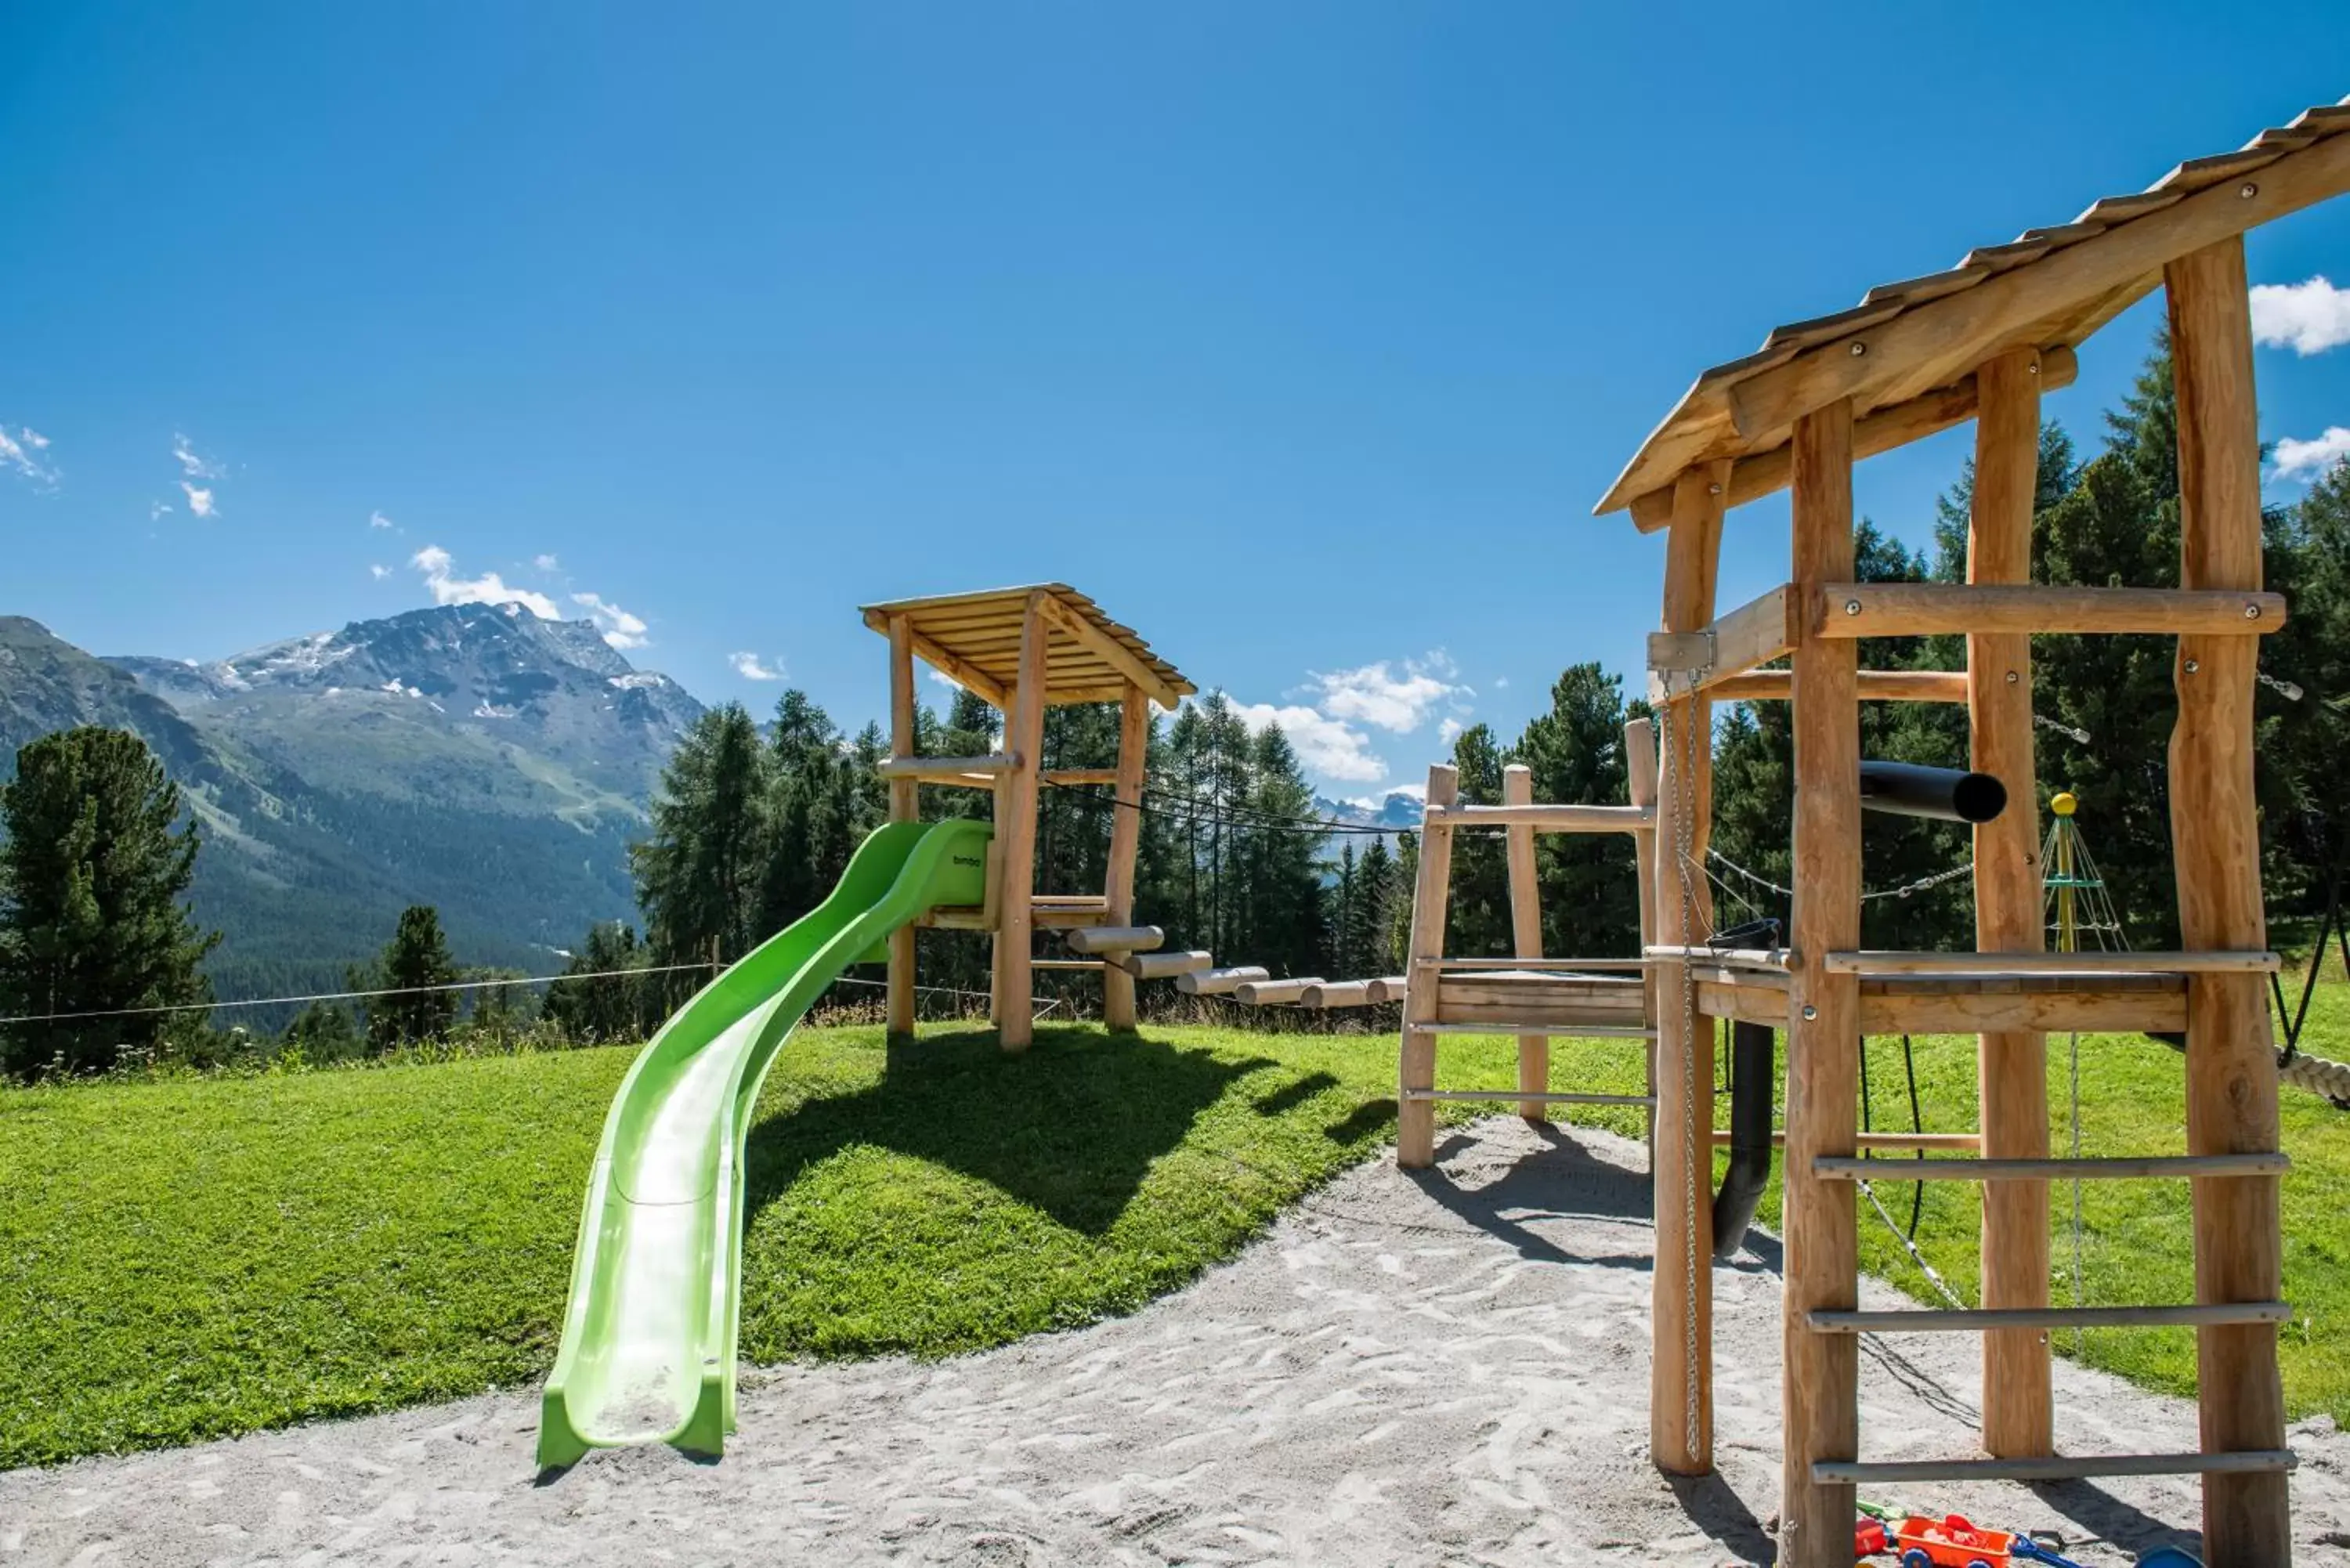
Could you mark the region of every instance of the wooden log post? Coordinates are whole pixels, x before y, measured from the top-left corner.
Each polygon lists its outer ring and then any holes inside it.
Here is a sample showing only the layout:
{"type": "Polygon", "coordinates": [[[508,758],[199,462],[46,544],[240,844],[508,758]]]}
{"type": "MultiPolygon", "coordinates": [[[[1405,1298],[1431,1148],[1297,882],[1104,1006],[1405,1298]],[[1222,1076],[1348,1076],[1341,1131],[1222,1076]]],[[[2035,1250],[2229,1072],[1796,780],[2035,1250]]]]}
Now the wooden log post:
{"type": "MultiPolygon", "coordinates": [[[[1540,892],[1537,877],[1534,831],[1531,826],[1514,825],[1504,828],[1506,869],[1514,955],[1522,959],[1542,957],[1540,892]]],[[[1549,1035],[1536,1033],[1518,1036],[1517,1081],[1521,1092],[1539,1097],[1549,1086],[1549,1035]]],[[[1510,806],[1533,805],[1532,770],[1524,764],[1511,764],[1503,769],[1503,803],[1510,806]]],[[[1546,1122],[1549,1118],[1546,1103],[1538,1097],[1520,1101],[1517,1113],[1527,1121],[1546,1122]]]]}
{"type": "MultiPolygon", "coordinates": [[[[1814,1481],[1813,1463],[1857,1459],[1857,1340],[1854,1335],[1824,1334],[1809,1325],[1809,1314],[1856,1308],[1857,1268],[1855,1185],[1815,1176],[1814,1159],[1856,1152],[1859,1037],[1859,977],[1827,971],[1824,955],[1857,947],[1860,932],[1860,825],[1856,642],[1810,638],[1792,655],[1794,796],[1783,1214],[1784,1234],[1783,1477],[1779,1561],[1790,1568],[1850,1568],[1855,1512],[1852,1483],[1814,1481]]],[[[1793,566],[1798,588],[1849,580],[1855,563],[1852,510],[1852,404],[1842,399],[1798,420],[1794,428],[1793,566]]]]}
{"type": "MultiPolygon", "coordinates": [[[[1114,927],[1130,926],[1150,722],[1148,696],[1130,681],[1125,687],[1121,703],[1119,737],[1105,889],[1107,906],[1104,924],[1114,927]]],[[[1104,973],[1104,1023],[1110,1031],[1131,1031],[1137,1023],[1135,977],[1114,966],[1104,973]]]]}
{"type": "MultiPolygon", "coordinates": [[[[2263,577],[2259,450],[2245,260],[2241,239],[2230,239],[2173,260],[2164,270],[2177,390],[2183,588],[2258,588],[2263,577]]],[[[2182,944],[2189,949],[2257,950],[2266,946],[2254,793],[2253,708],[2258,639],[2244,635],[2181,636],[2173,674],[2180,705],[2169,751],[2170,810],[2182,944]]],[[[2189,975],[2187,1027],[2187,1149],[2195,1156],[2274,1151],[2280,1141],[2277,1078],[2260,976],[2200,972],[2189,975]]],[[[2273,1299],[2282,1293],[2280,1187],[2273,1176],[2205,1178],[2193,1181],[2196,1301],[2214,1304],[2273,1299]]],[[[2272,1324],[2240,1324],[2198,1329],[2199,1436],[2206,1452],[2284,1448],[2284,1411],[2272,1324]]],[[[2203,1550],[2212,1568],[2288,1563],[2292,1553],[2286,1476],[2280,1473],[2209,1474],[2203,1480],[2203,1550]]]]}
{"type": "MultiPolygon", "coordinates": [[[[903,614],[890,617],[889,628],[891,753],[895,756],[912,756],[918,750],[914,673],[910,623],[903,614]]],[[[886,997],[887,1033],[891,1036],[910,1037],[914,1031],[917,942],[915,929],[910,924],[892,932],[889,940],[886,997]]],[[[919,819],[919,782],[911,778],[891,779],[889,785],[889,821],[909,823],[919,819]]]]}
{"type": "MultiPolygon", "coordinates": [[[[2008,793],[2004,812],[1972,830],[1978,950],[2039,952],[2044,945],[2033,719],[2033,672],[2028,633],[1971,633],[1967,639],[1970,767],[2001,778],[2008,793]]],[[[2037,351],[2028,349],[1999,356],[1979,367],[1976,454],[1969,534],[1968,582],[2016,585],[2029,580],[2039,435],[2040,392],[2037,351]]],[[[2028,1459],[2054,1453],[2050,1347],[2044,1330],[1993,1329],[1983,1334],[1983,1447],[1996,1459],[2028,1459]]],[[[2048,1152],[2045,1036],[2035,1033],[1989,1033],[1979,1035],[1979,1116],[1986,1158],[2044,1158],[2048,1152]]],[[[2043,1182],[1992,1183],[1984,1191],[1981,1226],[1982,1306],[2043,1309],[2049,1303],[2049,1192],[2043,1182]]]]}
{"type": "Polygon", "coordinates": [[[1010,695],[1004,748],[1018,759],[998,797],[1003,805],[995,833],[1002,847],[1000,903],[996,936],[999,1042],[1005,1052],[1025,1051],[1034,1039],[1034,1008],[1032,959],[1039,776],[1047,680],[1046,653],[1050,632],[1042,610],[1045,593],[1031,593],[1024,613],[1017,676],[1010,695]]]}
{"type": "MultiPolygon", "coordinates": [[[[1653,721],[1644,717],[1627,722],[1623,731],[1629,805],[1655,812],[1659,797],[1659,762],[1653,721]]],[[[1657,919],[1657,836],[1653,826],[1634,833],[1639,938],[1642,950],[1659,940],[1657,919]]],[[[1658,1054],[1656,1039],[1650,1039],[1646,1054],[1645,1092],[1652,1101],[1646,1113],[1646,1134],[1653,1170],[1657,1131],[1658,1054]]],[[[1659,994],[1656,970],[1652,966],[1642,971],[1645,1023],[1653,1031],[1659,1027],[1659,994]]]]}
{"type": "MultiPolygon", "coordinates": [[[[1711,1022],[1696,1009],[1693,978],[1685,963],[1667,961],[1650,971],[1654,1000],[1652,1169],[1656,1256],[1652,1279],[1651,1459],[1660,1469],[1679,1476],[1710,1473],[1712,1462],[1711,1284],[1712,1059],[1711,1022]]],[[[1652,873],[1656,942],[1676,946],[1701,941],[1711,930],[1711,904],[1704,866],[1710,831],[1711,787],[1711,702],[1700,694],[1668,701],[1662,717],[1652,873]]],[[[1711,622],[1729,464],[1719,462],[1686,472],[1676,481],[1664,584],[1663,630],[1693,631],[1711,622]]]]}
{"type": "MultiPolygon", "coordinates": [[[[1432,1101],[1407,1097],[1411,1091],[1434,1089],[1437,1035],[1413,1026],[1435,1022],[1440,987],[1434,973],[1419,969],[1420,962],[1443,957],[1452,845],[1452,827],[1433,816],[1425,822],[1420,834],[1407,966],[1418,976],[1405,996],[1399,1047],[1398,1168],[1424,1168],[1433,1164],[1436,1106],[1432,1101]]],[[[1458,797],[1458,770],[1449,764],[1435,764],[1429,771],[1427,805],[1440,809],[1454,805],[1458,797]]]]}

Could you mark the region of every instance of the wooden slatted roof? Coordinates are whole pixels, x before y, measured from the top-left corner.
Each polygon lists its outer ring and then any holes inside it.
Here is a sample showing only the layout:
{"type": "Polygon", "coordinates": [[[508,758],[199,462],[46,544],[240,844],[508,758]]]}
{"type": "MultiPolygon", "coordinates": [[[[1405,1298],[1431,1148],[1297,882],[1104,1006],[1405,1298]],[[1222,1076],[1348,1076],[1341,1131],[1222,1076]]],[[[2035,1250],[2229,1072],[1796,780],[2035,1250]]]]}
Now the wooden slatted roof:
{"type": "MultiPolygon", "coordinates": [[[[1673,480],[1696,464],[1769,457],[1785,448],[1796,418],[1849,395],[1857,418],[1876,414],[1880,429],[1912,440],[1973,414],[1964,379],[1986,358],[2015,349],[2068,350],[2158,286],[2168,261],[2350,190],[2350,97],[2336,104],[2308,109],[2285,127],[2265,130],[2239,151],[2183,161],[2147,191],[2097,201],[2069,223],[2028,231],[2012,242],[1971,251],[1950,270],[1878,286],[1852,308],[1774,328],[1758,352],[1706,370],[1642,446],[1595,509],[1602,514],[1629,506],[1643,532],[1666,524],[1673,480]]],[[[1735,501],[1775,486],[1740,464],[1730,492],[1735,501]]]]}
{"type": "Polygon", "coordinates": [[[887,636],[892,617],[906,616],[915,654],[1001,708],[1016,677],[1023,619],[1031,595],[1042,595],[1048,628],[1046,702],[1118,701],[1128,681],[1139,686],[1154,701],[1169,710],[1197,689],[1131,628],[1107,617],[1096,601],[1066,584],[1049,583],[862,606],[864,624],[887,636]]]}

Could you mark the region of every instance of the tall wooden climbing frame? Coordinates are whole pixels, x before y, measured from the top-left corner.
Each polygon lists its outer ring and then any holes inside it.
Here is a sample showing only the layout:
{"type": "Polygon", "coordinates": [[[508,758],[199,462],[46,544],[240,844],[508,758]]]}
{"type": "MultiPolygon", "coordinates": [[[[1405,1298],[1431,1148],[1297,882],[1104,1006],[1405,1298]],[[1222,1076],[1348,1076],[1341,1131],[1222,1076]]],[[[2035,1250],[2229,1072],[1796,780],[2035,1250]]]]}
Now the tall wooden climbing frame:
{"type": "MultiPolygon", "coordinates": [[[[1196,689],[1131,629],[1107,618],[1094,600],[1065,584],[1045,584],[866,606],[863,621],[889,639],[892,755],[880,771],[889,780],[891,821],[914,820],[922,784],[990,791],[995,828],[983,906],[934,910],[920,925],[989,931],[994,940],[990,1005],[1005,1051],[1023,1051],[1033,1040],[1035,929],[1129,925],[1152,701],[1170,709],[1196,689]],[[1111,785],[1115,802],[1105,886],[1100,894],[1039,896],[1035,889],[1039,789],[1056,784],[1111,785]],[[998,751],[980,756],[940,758],[917,755],[917,659],[944,674],[1001,711],[1004,735],[998,751]],[[1119,750],[1114,767],[1046,770],[1042,764],[1045,709],[1081,701],[1120,705],[1119,750]]],[[[915,1018],[917,932],[908,926],[890,937],[888,971],[887,1023],[892,1034],[910,1034],[915,1018]]],[[[1106,1023],[1113,1029],[1132,1028],[1135,1012],[1134,979],[1126,971],[1098,960],[1051,960],[1056,965],[1101,971],[1106,1023]]]]}
{"type": "Polygon", "coordinates": [[[1969,254],[1953,270],[1877,287],[1855,308],[1775,329],[1758,353],[1706,372],[1642,447],[1597,506],[1667,535],[1663,628],[1650,642],[1651,695],[1660,702],[1663,764],[1656,832],[1658,1046],[1655,1460],[1679,1474],[1711,1469],[1710,1272],[1706,1238],[1666,1234],[1669,1215],[1703,1212],[1712,1084],[1708,1020],[1728,1016],[1786,1029],[1784,1386],[1781,1563],[1809,1568],[1849,1564],[1856,1483],[2199,1472],[2205,1551],[2213,1568],[2262,1568],[2291,1561],[2283,1406],[2274,1352],[2282,1290],[2276,1071],[2264,1002],[2265,940],[2253,791],[2253,695],[2259,638],[2282,624],[2285,604],[2262,589],[2259,454],[2243,234],[2350,189],[2350,99],[2263,133],[2239,151],[2187,161],[2146,192],[2099,201],[2074,221],[1969,254]],[[2033,778],[2031,639],[2035,632],[2175,636],[2178,709],[2168,771],[2183,951],[2162,954],[2043,954],[2033,778]],[[2166,291],[2177,388],[2182,556],[2177,588],[2035,585],[2028,572],[2041,393],[2073,378],[2075,346],[2158,286],[2166,291]],[[1981,1128],[1966,1158],[1903,1167],[1903,1178],[1984,1181],[1982,1311],[1857,1311],[1857,1079],[1864,1034],[1937,1031],[1979,1034],[1981,1128]],[[1977,946],[1972,953],[1861,951],[1858,703],[1873,699],[1965,702],[1975,766],[2005,780],[2011,809],[1976,830],[1977,946]],[[1794,741],[1792,928],[1783,950],[1723,953],[1703,943],[1712,701],[1790,701],[1794,741]],[[2189,1454],[2057,1455],[2053,1439],[2048,1330],[2087,1323],[2196,1328],[2201,1443],[2189,1454]],[[2048,1179],[2153,1178],[2190,1183],[2197,1298],[2194,1303],[2061,1310],[2048,1304],[2048,1179]],[[2184,1030],[2188,1113],[2182,1154],[2109,1161],[2049,1158],[2043,1031],[2184,1030]],[[1853,462],[1971,419],[1977,431],[1966,583],[1865,585],[1854,582],[1853,462]],[[1904,1463],[1864,1459],[1857,1418],[1858,1334],[1942,1331],[1983,1334],[1984,1454],[1904,1463]],[[1715,578],[1724,511],[1785,488],[1793,491],[1790,578],[1750,603],[1717,613],[1715,578]],[[1858,670],[1859,639],[1963,634],[1964,674],[1858,670]]]}

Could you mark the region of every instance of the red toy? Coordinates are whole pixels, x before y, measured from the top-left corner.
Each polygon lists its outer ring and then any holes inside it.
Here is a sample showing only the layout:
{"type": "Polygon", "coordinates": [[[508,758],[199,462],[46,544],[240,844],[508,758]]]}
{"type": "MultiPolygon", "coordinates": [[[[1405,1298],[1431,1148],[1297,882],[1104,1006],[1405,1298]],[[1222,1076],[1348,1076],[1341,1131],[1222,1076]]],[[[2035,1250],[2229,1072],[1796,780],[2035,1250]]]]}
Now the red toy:
{"type": "Polygon", "coordinates": [[[1891,1532],[1890,1549],[1898,1549],[1901,1568],[2011,1568],[2014,1564],[2056,1564],[2071,1568],[2079,1567],[2024,1535],[1979,1528],[1962,1516],[1952,1514],[1938,1520],[1918,1516],[1908,1517],[1891,1532]]]}

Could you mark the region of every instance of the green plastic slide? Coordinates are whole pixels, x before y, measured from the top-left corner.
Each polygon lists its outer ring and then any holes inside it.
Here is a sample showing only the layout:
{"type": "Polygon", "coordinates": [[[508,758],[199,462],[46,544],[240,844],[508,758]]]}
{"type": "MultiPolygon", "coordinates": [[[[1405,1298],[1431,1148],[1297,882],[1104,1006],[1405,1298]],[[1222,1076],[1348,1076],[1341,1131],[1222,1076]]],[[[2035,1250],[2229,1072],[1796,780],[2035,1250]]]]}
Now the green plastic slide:
{"type": "Polygon", "coordinates": [[[863,843],[826,902],[720,974],[663,1026],[633,1063],[608,1115],[588,1188],[557,1361],[544,1393],[538,1457],[543,1467],[571,1464],[593,1448],[665,1440],[691,1452],[717,1456],[734,1424],[734,1376],[740,1312],[742,1174],[748,1126],[762,1081],[779,1046],[818,996],[845,969],[881,950],[889,934],[937,906],[983,903],[988,823],[889,824],[863,843]]]}

